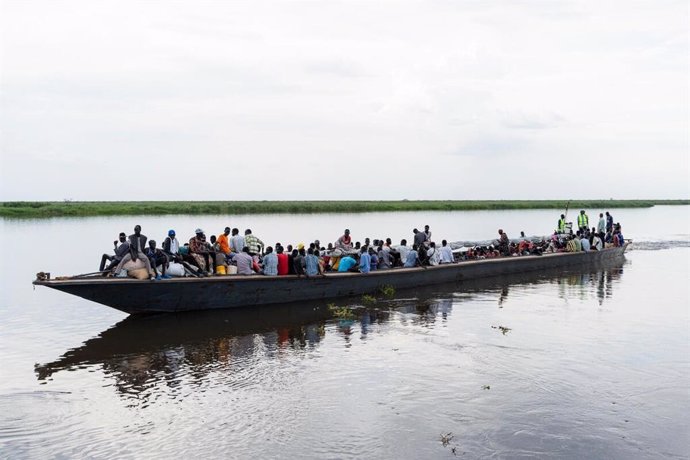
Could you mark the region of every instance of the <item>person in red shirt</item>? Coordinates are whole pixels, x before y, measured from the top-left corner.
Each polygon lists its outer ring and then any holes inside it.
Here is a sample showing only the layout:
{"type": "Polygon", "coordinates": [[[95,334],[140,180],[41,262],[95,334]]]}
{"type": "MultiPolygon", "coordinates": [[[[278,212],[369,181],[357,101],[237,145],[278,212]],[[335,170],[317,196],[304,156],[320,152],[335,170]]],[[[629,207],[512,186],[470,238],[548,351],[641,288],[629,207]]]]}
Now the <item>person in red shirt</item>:
{"type": "Polygon", "coordinates": [[[278,271],[278,275],[287,275],[289,271],[288,256],[284,254],[282,246],[277,246],[276,250],[278,261],[278,265],[277,269],[278,271]]]}
{"type": "Polygon", "coordinates": [[[350,231],[349,229],[345,229],[344,234],[337,240],[336,245],[335,243],[336,248],[340,248],[342,250],[348,251],[352,249],[352,239],[350,235],[350,231]]]}

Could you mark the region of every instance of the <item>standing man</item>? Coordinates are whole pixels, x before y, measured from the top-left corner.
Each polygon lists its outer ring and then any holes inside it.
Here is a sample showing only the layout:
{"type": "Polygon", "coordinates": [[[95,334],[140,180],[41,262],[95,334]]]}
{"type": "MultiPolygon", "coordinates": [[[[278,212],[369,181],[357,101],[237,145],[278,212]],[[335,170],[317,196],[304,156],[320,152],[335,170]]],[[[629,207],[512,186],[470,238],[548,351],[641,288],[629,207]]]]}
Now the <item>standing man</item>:
{"type": "Polygon", "coordinates": [[[245,245],[245,238],[239,234],[239,228],[232,228],[232,236],[230,239],[230,247],[232,252],[238,254],[242,252],[245,245]]]}
{"type": "Polygon", "coordinates": [[[566,229],[566,225],[565,216],[564,214],[561,214],[559,221],[558,219],[557,228],[557,232],[560,233],[565,233],[566,229]]]}
{"type": "Polygon", "coordinates": [[[413,231],[414,236],[413,241],[413,245],[417,245],[419,247],[424,244],[427,240],[426,234],[422,232],[419,232],[417,228],[414,228],[413,231]]]}
{"type": "Polygon", "coordinates": [[[509,238],[507,234],[501,229],[498,230],[499,238],[498,245],[498,249],[502,255],[506,256],[510,255],[509,246],[509,238]]]}
{"type": "Polygon", "coordinates": [[[606,232],[613,232],[613,218],[611,214],[608,211],[604,214],[606,214],[606,232]]]}
{"type": "Polygon", "coordinates": [[[251,229],[246,229],[244,238],[245,244],[249,249],[249,253],[251,256],[260,255],[261,251],[265,246],[262,240],[253,235],[251,229]]]}
{"type": "Polygon", "coordinates": [[[587,230],[589,226],[588,217],[584,210],[581,210],[579,215],[578,216],[577,220],[578,224],[578,229],[579,229],[581,233],[583,233],[587,230]]]}
{"type": "Polygon", "coordinates": [[[229,236],[232,230],[228,227],[225,227],[223,234],[219,235],[217,239],[217,243],[220,251],[222,253],[227,257],[231,253],[230,245],[230,241],[229,236]]]}

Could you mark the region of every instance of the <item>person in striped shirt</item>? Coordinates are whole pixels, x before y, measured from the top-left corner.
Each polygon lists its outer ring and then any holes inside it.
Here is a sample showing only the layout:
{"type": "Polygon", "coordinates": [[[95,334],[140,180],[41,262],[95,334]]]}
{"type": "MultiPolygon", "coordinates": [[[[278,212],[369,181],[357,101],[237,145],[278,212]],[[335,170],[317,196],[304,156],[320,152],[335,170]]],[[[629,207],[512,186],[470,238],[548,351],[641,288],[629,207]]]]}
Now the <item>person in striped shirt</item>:
{"type": "Polygon", "coordinates": [[[244,239],[245,245],[249,250],[249,254],[253,256],[260,254],[261,250],[265,245],[262,240],[253,235],[251,229],[246,229],[244,239]]]}

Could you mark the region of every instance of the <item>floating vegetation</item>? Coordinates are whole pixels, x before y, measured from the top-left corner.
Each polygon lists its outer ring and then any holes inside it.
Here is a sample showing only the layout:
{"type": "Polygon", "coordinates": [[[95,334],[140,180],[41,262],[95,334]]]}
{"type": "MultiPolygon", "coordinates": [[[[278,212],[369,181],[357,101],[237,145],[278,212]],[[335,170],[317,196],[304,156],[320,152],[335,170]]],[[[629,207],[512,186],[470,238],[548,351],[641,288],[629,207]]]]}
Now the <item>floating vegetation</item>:
{"type": "Polygon", "coordinates": [[[362,298],[362,303],[366,305],[371,305],[376,303],[377,301],[376,297],[369,295],[363,295],[362,298]]]}
{"type": "Polygon", "coordinates": [[[354,319],[355,315],[351,308],[345,307],[340,307],[333,303],[329,303],[327,306],[332,315],[337,318],[342,319],[354,319]]]}
{"type": "Polygon", "coordinates": [[[442,433],[440,436],[440,440],[443,446],[443,447],[447,447],[453,439],[454,437],[455,436],[451,433],[453,432],[449,432],[445,434],[442,433]]]}
{"type": "Polygon", "coordinates": [[[396,291],[393,285],[383,285],[378,288],[379,292],[383,297],[388,298],[392,298],[395,294],[396,291]]]}
{"type": "Polygon", "coordinates": [[[500,326],[491,326],[492,329],[497,329],[504,335],[505,335],[510,331],[513,329],[506,327],[502,326],[498,325],[500,326]]]}
{"type": "MultiPolygon", "coordinates": [[[[453,432],[449,432],[444,434],[442,433],[440,436],[440,440],[442,444],[443,447],[448,447],[455,436],[451,433],[453,432]]],[[[453,455],[456,456],[458,455],[458,446],[459,445],[455,444],[450,449],[453,455]]],[[[463,454],[465,453],[464,451],[463,454]]]]}

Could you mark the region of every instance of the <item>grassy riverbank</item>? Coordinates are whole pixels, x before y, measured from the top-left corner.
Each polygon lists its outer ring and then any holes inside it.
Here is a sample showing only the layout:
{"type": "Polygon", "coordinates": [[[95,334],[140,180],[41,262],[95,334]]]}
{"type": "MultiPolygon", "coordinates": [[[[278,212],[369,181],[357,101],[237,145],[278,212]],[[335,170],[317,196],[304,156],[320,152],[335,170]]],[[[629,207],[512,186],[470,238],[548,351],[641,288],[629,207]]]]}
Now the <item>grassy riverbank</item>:
{"type": "MultiPolygon", "coordinates": [[[[351,213],[374,212],[409,211],[493,210],[526,209],[564,209],[568,200],[503,200],[489,201],[485,200],[469,201],[404,201],[208,201],[90,202],[0,202],[0,217],[31,218],[132,215],[174,215],[184,214],[207,215],[268,214],[293,213],[351,213]]],[[[572,200],[569,205],[570,210],[581,209],[605,210],[615,208],[642,208],[657,205],[689,205],[690,200],[572,200]]]]}

